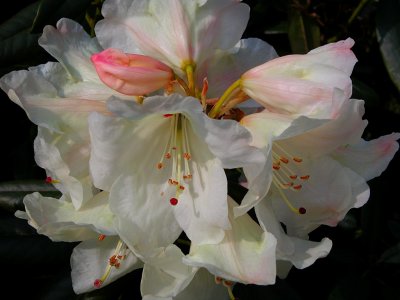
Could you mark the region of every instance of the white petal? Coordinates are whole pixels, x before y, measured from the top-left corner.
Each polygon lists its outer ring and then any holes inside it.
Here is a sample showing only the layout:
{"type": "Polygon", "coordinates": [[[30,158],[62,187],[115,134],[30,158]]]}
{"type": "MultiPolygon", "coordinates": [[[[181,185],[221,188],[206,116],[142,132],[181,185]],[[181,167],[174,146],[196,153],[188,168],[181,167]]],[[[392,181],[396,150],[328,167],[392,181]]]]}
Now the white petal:
{"type": "Polygon", "coordinates": [[[86,128],[87,139],[76,135],[74,131],[69,134],[63,134],[53,133],[45,128],[39,127],[37,136],[34,142],[35,158],[36,163],[47,171],[47,175],[60,182],[54,185],[65,194],[70,196],[76,209],[78,209],[93,197],[91,178],[89,174],[89,159],[90,149],[88,132],[86,128]]]}
{"type": "Polygon", "coordinates": [[[274,214],[271,204],[268,199],[265,199],[256,206],[256,214],[259,221],[264,230],[267,230],[275,236],[277,240],[277,260],[281,260],[288,261],[297,268],[302,269],[307,267],[314,263],[318,258],[325,257],[329,252],[332,246],[332,241],[325,237],[321,242],[314,242],[299,238],[287,235],[284,231],[281,225],[274,214]]]}
{"type": "Polygon", "coordinates": [[[197,270],[198,269],[183,264],[182,259],[184,255],[178,247],[174,245],[170,245],[162,252],[157,256],[145,261],[145,264],[143,269],[141,285],[141,294],[151,300],[151,296],[162,297],[160,298],[174,297],[179,294],[182,290],[186,288],[193,278],[197,270]]]}
{"type": "Polygon", "coordinates": [[[30,225],[36,228],[38,233],[46,235],[54,241],[80,241],[95,238],[100,234],[115,234],[113,223],[113,216],[108,207],[107,200],[107,195],[103,193],[98,194],[92,201],[91,205],[86,209],[79,211],[74,210],[72,203],[63,198],[59,199],[41,196],[38,192],[25,196],[24,201],[26,212],[29,218],[30,225]]]}
{"type": "Polygon", "coordinates": [[[210,84],[210,86],[207,94],[209,98],[218,97],[233,83],[240,78],[241,75],[246,71],[254,67],[272,59],[278,56],[272,46],[259,39],[253,38],[240,40],[233,48],[227,51],[220,51],[212,58],[207,71],[201,78],[207,77],[210,84]]]}
{"type": "Polygon", "coordinates": [[[172,207],[177,221],[191,241],[199,244],[218,243],[224,238],[224,229],[230,229],[230,224],[228,218],[227,191],[227,182],[225,173],[219,162],[211,156],[201,143],[191,143],[194,145],[193,156],[196,160],[192,162],[193,174],[193,179],[189,182],[188,187],[180,196],[177,205],[172,207]]]}
{"type": "Polygon", "coordinates": [[[69,19],[63,18],[57,22],[57,28],[48,25],[44,28],[43,33],[39,40],[39,44],[62,64],[72,77],[80,81],[86,80],[94,82],[100,83],[99,79],[93,65],[90,60],[90,56],[95,53],[100,52],[102,49],[95,38],[90,38],[81,25],[69,19]]]}
{"type": "MultiPolygon", "coordinates": [[[[100,241],[96,239],[83,242],[74,248],[71,258],[71,273],[73,288],[75,293],[79,294],[91,291],[97,289],[94,285],[95,280],[101,278],[104,273],[109,262],[109,258],[113,255],[119,239],[118,237],[111,236],[107,236],[104,240],[100,241]]],[[[104,282],[102,286],[105,286],[132,271],[141,267],[141,263],[131,251],[126,251],[126,257],[121,261],[119,269],[113,267],[110,274],[104,282]]]]}
{"type": "Polygon", "coordinates": [[[173,300],[188,300],[186,299],[195,300],[208,300],[212,299],[225,300],[229,300],[229,295],[225,287],[221,284],[215,284],[215,277],[211,274],[204,268],[201,268],[197,271],[195,276],[188,286],[180,293],[173,300]]]}
{"type": "Polygon", "coordinates": [[[303,161],[302,168],[298,170],[293,170],[298,174],[307,174],[311,176],[307,181],[303,182],[300,190],[293,190],[287,189],[282,191],[295,208],[304,207],[307,213],[301,215],[291,210],[287,205],[275,186],[273,190],[272,198],[267,201],[272,201],[274,211],[279,221],[285,224],[289,234],[299,236],[304,236],[322,224],[332,226],[336,226],[343,218],[351,208],[360,206],[368,200],[369,196],[369,189],[364,179],[354,172],[347,168],[327,156],[311,161],[303,161]]]}
{"type": "MultiPolygon", "coordinates": [[[[229,280],[246,283],[261,284],[263,285],[275,283],[275,254],[276,240],[274,236],[268,232],[262,230],[247,214],[234,219],[232,215],[230,219],[232,225],[232,229],[225,232],[225,237],[220,244],[212,245],[197,245],[192,243],[189,255],[185,257],[184,262],[192,266],[205,267],[213,274],[229,280]]],[[[231,211],[235,202],[230,198],[231,211]]]]}
{"type": "Polygon", "coordinates": [[[134,175],[123,175],[116,181],[111,190],[110,195],[110,206],[117,219],[117,231],[121,237],[133,251],[137,251],[141,255],[146,256],[150,255],[160,247],[164,247],[174,242],[179,236],[182,230],[179,226],[175,219],[173,211],[168,199],[166,199],[160,195],[160,187],[162,184],[160,176],[152,176],[152,174],[139,172],[134,175]]]}
{"type": "Polygon", "coordinates": [[[332,153],[333,157],[357,173],[368,181],[369,180],[380,175],[387,167],[399,148],[398,142],[396,142],[400,137],[400,133],[393,133],[370,141],[366,141],[362,139],[357,143],[350,145],[345,145],[340,147],[332,153]]]}
{"type": "Polygon", "coordinates": [[[297,136],[294,136],[289,139],[278,142],[286,149],[296,149],[294,155],[319,156],[330,153],[342,145],[357,143],[362,135],[364,130],[367,125],[367,121],[362,119],[364,112],[364,101],[351,99],[343,105],[339,115],[333,120],[322,125],[297,136]]]}

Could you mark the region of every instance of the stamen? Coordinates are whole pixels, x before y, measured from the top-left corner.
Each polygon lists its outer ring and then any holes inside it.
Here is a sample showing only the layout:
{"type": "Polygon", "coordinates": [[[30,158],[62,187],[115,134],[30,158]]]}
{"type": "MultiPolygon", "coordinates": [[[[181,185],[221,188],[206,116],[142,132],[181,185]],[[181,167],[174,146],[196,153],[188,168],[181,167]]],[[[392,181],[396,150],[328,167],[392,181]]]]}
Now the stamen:
{"type": "Polygon", "coordinates": [[[53,184],[56,183],[60,183],[60,181],[58,180],[53,179],[52,177],[48,176],[47,178],[46,176],[45,182],[51,184],[49,183],[53,184]]]}
{"type": "Polygon", "coordinates": [[[111,273],[112,267],[119,268],[121,263],[121,260],[125,259],[126,256],[124,252],[127,250],[126,245],[120,240],[119,240],[112,256],[109,258],[107,266],[105,271],[103,275],[99,278],[94,281],[93,284],[96,288],[100,288],[107,278],[108,278],[111,273]],[[120,253],[122,249],[123,253],[120,253]]]}
{"type": "Polygon", "coordinates": [[[208,87],[208,85],[209,87],[207,78],[204,78],[203,81],[203,85],[201,93],[201,101],[203,109],[206,109],[207,105],[207,101],[206,103],[207,97],[208,87]]]}
{"type": "Polygon", "coordinates": [[[217,276],[215,276],[215,283],[217,284],[221,284],[223,280],[221,277],[217,276]]]}
{"type": "Polygon", "coordinates": [[[286,164],[290,163],[289,162],[289,160],[285,157],[281,156],[280,159],[280,161],[286,164]]]}
{"type": "Polygon", "coordinates": [[[274,176],[273,181],[274,185],[277,187],[278,191],[280,194],[285,203],[291,211],[292,211],[297,214],[303,214],[306,212],[304,208],[300,208],[298,209],[294,207],[284,193],[280,187],[279,181],[278,183],[276,179],[274,176]]]}
{"type": "Polygon", "coordinates": [[[186,64],[185,71],[187,76],[188,84],[188,88],[190,92],[189,96],[194,96],[195,94],[195,88],[194,71],[194,67],[192,64],[188,64],[187,66],[186,64]]]}
{"type": "Polygon", "coordinates": [[[170,199],[170,203],[172,206],[176,206],[178,203],[178,199],[176,198],[172,198],[170,199]]]}
{"type": "Polygon", "coordinates": [[[292,160],[298,163],[300,163],[304,160],[303,159],[296,157],[291,158],[294,159],[292,160]]]}
{"type": "Polygon", "coordinates": [[[98,238],[99,241],[103,241],[106,237],[106,235],[102,234],[100,234],[98,238]]]}

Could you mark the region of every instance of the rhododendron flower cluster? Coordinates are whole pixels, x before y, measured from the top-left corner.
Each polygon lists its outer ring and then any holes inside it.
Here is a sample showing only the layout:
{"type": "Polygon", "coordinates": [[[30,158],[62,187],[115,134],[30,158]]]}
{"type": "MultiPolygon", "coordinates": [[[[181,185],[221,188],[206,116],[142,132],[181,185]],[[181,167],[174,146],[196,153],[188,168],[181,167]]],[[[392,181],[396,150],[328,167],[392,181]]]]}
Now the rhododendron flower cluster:
{"type": "Polygon", "coordinates": [[[143,299],[234,299],[232,288],[235,283],[266,285],[275,284],[276,276],[285,277],[292,266],[303,269],[328,254],[332,246],[331,240],[310,241],[307,235],[321,225],[336,226],[351,208],[361,207],[369,198],[368,180],[380,175],[386,168],[398,149],[397,132],[367,142],[362,137],[366,124],[363,100],[351,99],[352,87],[350,76],[357,60],[351,49],[355,42],[350,38],[317,48],[304,55],[278,56],[271,46],[258,39],[241,39],[249,17],[249,7],[237,0],[105,0],[102,10],[103,19],[95,26],[96,36],[92,38],[74,20],[60,19],[56,27],[46,26],[38,43],[58,61],[10,73],[1,78],[0,85],[12,101],[21,106],[39,129],[34,145],[36,163],[47,171],[47,178],[63,195],[58,199],[45,197],[37,192],[24,197],[25,211],[18,211],[16,216],[28,220],[29,224],[54,241],[79,241],[71,256],[73,289],[78,294],[100,288],[137,268],[143,268],[141,287],[143,299]],[[243,200],[228,196],[227,169],[241,170],[241,182],[248,190],[243,200]],[[190,251],[183,251],[182,243],[190,245],[190,251]],[[247,213],[255,209],[255,219],[247,213]]]}

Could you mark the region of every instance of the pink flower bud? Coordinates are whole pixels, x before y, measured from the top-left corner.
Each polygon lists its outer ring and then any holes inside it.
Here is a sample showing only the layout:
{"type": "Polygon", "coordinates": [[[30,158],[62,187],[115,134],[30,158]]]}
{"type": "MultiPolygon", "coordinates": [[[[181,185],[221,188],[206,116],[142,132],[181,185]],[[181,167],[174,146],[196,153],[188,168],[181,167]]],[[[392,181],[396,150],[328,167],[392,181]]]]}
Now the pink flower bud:
{"type": "Polygon", "coordinates": [[[135,54],[126,54],[119,50],[110,48],[91,56],[92,61],[100,78],[106,85],[123,94],[140,96],[152,92],[164,86],[172,80],[174,75],[171,69],[166,65],[159,61],[147,56],[135,54]]]}
{"type": "Polygon", "coordinates": [[[349,39],[329,44],[315,49],[304,55],[288,55],[277,58],[251,69],[243,74],[241,83],[242,89],[245,93],[271,111],[288,114],[293,114],[316,115],[320,112],[325,112],[331,109],[330,115],[335,116],[340,105],[335,102],[334,91],[337,88],[343,91],[344,95],[348,98],[351,96],[352,86],[350,75],[357,60],[351,49],[354,43],[353,39],[349,39]]]}

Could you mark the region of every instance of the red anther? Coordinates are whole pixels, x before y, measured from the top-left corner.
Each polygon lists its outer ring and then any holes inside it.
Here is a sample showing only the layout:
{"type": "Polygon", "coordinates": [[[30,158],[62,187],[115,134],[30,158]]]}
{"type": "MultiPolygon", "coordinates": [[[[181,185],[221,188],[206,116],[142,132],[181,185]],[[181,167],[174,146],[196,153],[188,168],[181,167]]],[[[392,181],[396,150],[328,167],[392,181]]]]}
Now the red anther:
{"type": "Polygon", "coordinates": [[[296,163],[300,163],[304,160],[298,157],[293,157],[293,161],[298,162],[296,163]]]}
{"type": "Polygon", "coordinates": [[[216,284],[221,284],[223,279],[221,277],[217,276],[216,275],[215,280],[216,284]]]}
{"type": "Polygon", "coordinates": [[[174,180],[172,182],[173,185],[178,185],[180,183],[178,181],[174,180]]]}
{"type": "Polygon", "coordinates": [[[100,288],[102,286],[103,282],[102,280],[98,279],[96,279],[93,284],[95,286],[93,287],[100,288]]]}
{"type": "Polygon", "coordinates": [[[176,198],[171,198],[170,200],[170,204],[174,206],[176,206],[178,203],[178,199],[176,198]]]}
{"type": "Polygon", "coordinates": [[[48,176],[47,178],[46,176],[45,182],[48,183],[52,183],[53,180],[52,177],[48,176]]]}
{"type": "Polygon", "coordinates": [[[168,179],[168,183],[171,185],[173,185],[173,181],[170,177],[170,179],[168,179]]]}
{"type": "Polygon", "coordinates": [[[184,186],[180,185],[179,188],[180,190],[184,190],[186,188],[184,186]]]}
{"type": "Polygon", "coordinates": [[[300,190],[302,187],[302,185],[295,185],[294,184],[293,189],[298,190],[300,190]]]}
{"type": "Polygon", "coordinates": [[[289,177],[294,180],[295,179],[297,179],[297,175],[290,175],[289,177]]]}
{"type": "Polygon", "coordinates": [[[287,187],[291,187],[295,184],[292,182],[287,182],[289,183],[284,183],[283,186],[287,187]]]}
{"type": "Polygon", "coordinates": [[[286,164],[290,162],[289,161],[286,157],[280,157],[280,161],[286,164]]]}
{"type": "Polygon", "coordinates": [[[299,177],[303,180],[308,180],[310,177],[310,175],[306,175],[299,177]]]}
{"type": "Polygon", "coordinates": [[[191,159],[191,155],[188,153],[184,153],[183,156],[185,159],[190,160],[191,159]]]}
{"type": "Polygon", "coordinates": [[[170,159],[171,157],[171,155],[168,151],[165,155],[166,160],[167,159],[170,159]]]}
{"type": "Polygon", "coordinates": [[[158,163],[157,164],[157,169],[162,169],[163,168],[163,164],[160,162],[158,163]]]}
{"type": "Polygon", "coordinates": [[[117,255],[114,255],[109,258],[109,263],[111,266],[115,266],[118,262],[118,260],[116,256],[117,255]]]}
{"type": "Polygon", "coordinates": [[[278,164],[273,164],[273,169],[275,170],[279,170],[280,169],[280,165],[278,164]]]}
{"type": "Polygon", "coordinates": [[[175,146],[173,146],[172,149],[175,150],[178,148],[175,146]]]}
{"type": "Polygon", "coordinates": [[[223,285],[227,287],[232,287],[233,286],[233,282],[228,280],[223,280],[223,285]]]}
{"type": "Polygon", "coordinates": [[[103,241],[106,237],[106,235],[102,234],[100,234],[98,238],[99,241],[103,241]]]}
{"type": "Polygon", "coordinates": [[[304,207],[300,207],[298,211],[300,214],[305,214],[306,213],[306,209],[304,207]]]}
{"type": "Polygon", "coordinates": [[[174,115],[172,114],[164,114],[163,116],[166,118],[172,117],[174,115]]]}

